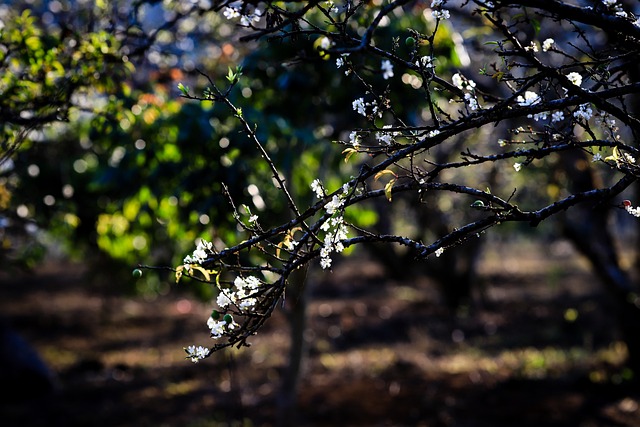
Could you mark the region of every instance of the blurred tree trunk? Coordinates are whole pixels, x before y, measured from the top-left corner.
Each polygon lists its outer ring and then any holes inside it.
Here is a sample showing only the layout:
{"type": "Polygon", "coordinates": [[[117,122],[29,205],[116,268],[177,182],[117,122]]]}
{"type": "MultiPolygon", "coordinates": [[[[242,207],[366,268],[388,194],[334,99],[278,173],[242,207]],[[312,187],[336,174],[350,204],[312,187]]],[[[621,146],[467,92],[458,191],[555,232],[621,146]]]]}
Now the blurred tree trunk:
{"type": "MultiPolygon", "coordinates": [[[[611,234],[608,222],[611,204],[584,204],[573,207],[563,217],[563,233],[590,262],[615,307],[615,314],[621,336],[628,348],[628,366],[633,370],[636,377],[640,374],[640,309],[635,304],[633,296],[636,289],[626,271],[620,266],[614,240],[611,234]]],[[[568,186],[572,192],[588,191],[599,187],[598,179],[592,172],[587,155],[583,152],[575,150],[563,152],[561,156],[563,167],[567,174],[568,186]]]]}
{"type": "Polygon", "coordinates": [[[286,314],[290,329],[290,345],[288,357],[288,363],[284,371],[281,384],[281,388],[278,395],[278,426],[283,427],[296,426],[298,385],[305,352],[304,333],[306,326],[306,314],[308,302],[308,293],[305,286],[307,277],[308,263],[304,266],[293,272],[289,278],[286,294],[286,303],[288,307],[286,314]]]}

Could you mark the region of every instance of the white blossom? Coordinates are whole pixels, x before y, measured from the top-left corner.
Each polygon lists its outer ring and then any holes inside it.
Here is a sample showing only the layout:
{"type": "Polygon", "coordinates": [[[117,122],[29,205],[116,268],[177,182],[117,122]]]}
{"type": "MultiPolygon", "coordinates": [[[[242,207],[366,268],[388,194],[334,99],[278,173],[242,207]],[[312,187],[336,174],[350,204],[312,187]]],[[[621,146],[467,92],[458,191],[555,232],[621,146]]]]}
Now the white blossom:
{"type": "Polygon", "coordinates": [[[352,131],[349,135],[349,141],[351,145],[352,145],[354,149],[358,149],[360,144],[359,136],[357,132],[356,131],[352,131]]]}
{"type": "Polygon", "coordinates": [[[321,258],[320,263],[322,269],[327,269],[331,267],[332,259],[329,257],[323,257],[325,258],[321,258]]]}
{"type": "Polygon", "coordinates": [[[433,58],[429,56],[423,56],[417,60],[415,64],[420,67],[421,66],[427,69],[434,68],[435,66],[433,63],[433,58]]]}
{"type": "Polygon", "coordinates": [[[223,320],[218,321],[209,316],[208,322],[207,320],[207,325],[211,332],[211,336],[216,339],[222,337],[225,331],[225,327],[227,326],[227,322],[223,320]]]}
{"type": "Polygon", "coordinates": [[[344,58],[340,57],[339,56],[336,60],[336,66],[337,68],[341,68],[344,64],[344,58]]]}
{"type": "Polygon", "coordinates": [[[218,295],[216,302],[221,308],[226,308],[232,301],[230,297],[231,296],[236,296],[232,293],[224,292],[221,291],[218,295]]]}
{"type": "Polygon", "coordinates": [[[442,247],[438,248],[435,252],[435,256],[437,257],[440,257],[444,252],[444,248],[442,247]]]}
{"type": "Polygon", "coordinates": [[[212,251],[213,245],[212,243],[205,240],[201,239],[198,243],[196,248],[191,255],[186,256],[183,261],[184,265],[196,264],[200,264],[204,262],[208,256],[209,252],[212,251]]]}
{"type": "Polygon", "coordinates": [[[569,80],[572,83],[577,86],[581,86],[582,82],[582,77],[579,73],[575,72],[571,72],[566,76],[569,80]]]}
{"type": "Polygon", "coordinates": [[[561,111],[556,111],[551,114],[551,118],[552,122],[558,122],[564,120],[564,113],[561,111]]]}
{"type": "Polygon", "coordinates": [[[389,145],[391,144],[393,140],[393,136],[389,133],[383,132],[377,132],[375,136],[378,141],[385,145],[389,145]]]}
{"type": "Polygon", "coordinates": [[[223,14],[226,18],[230,20],[241,16],[240,15],[239,9],[233,8],[235,7],[229,7],[229,6],[224,9],[223,14]]]}
{"type": "Polygon", "coordinates": [[[449,19],[450,17],[450,12],[447,10],[433,10],[432,13],[433,18],[438,19],[449,19]]]}
{"type": "Polygon", "coordinates": [[[364,116],[366,116],[365,106],[364,99],[362,98],[358,98],[352,102],[352,106],[353,110],[364,116]]]}
{"type": "Polygon", "coordinates": [[[336,195],[334,195],[331,201],[328,202],[325,206],[326,211],[331,215],[335,213],[339,208],[343,206],[344,202],[336,195]]]}
{"type": "Polygon", "coordinates": [[[522,164],[520,163],[516,163],[513,166],[513,167],[517,173],[518,172],[521,170],[522,167],[522,164]]]}
{"type": "Polygon", "coordinates": [[[554,39],[550,38],[548,38],[542,42],[542,48],[543,52],[547,52],[548,50],[552,48],[552,47],[555,43],[554,39]]]}
{"type": "Polygon", "coordinates": [[[317,198],[323,198],[324,196],[324,189],[322,184],[320,180],[319,179],[315,179],[311,184],[310,186],[312,190],[316,195],[317,198]]]}
{"type": "Polygon", "coordinates": [[[526,91],[524,95],[524,99],[522,96],[518,96],[517,101],[520,106],[529,106],[537,104],[540,100],[540,96],[536,93],[532,91],[526,91]]]}
{"type": "Polygon", "coordinates": [[[581,104],[574,112],[573,114],[574,118],[579,119],[583,119],[587,122],[593,115],[593,111],[589,105],[590,104],[581,104]]]}
{"type": "Polygon", "coordinates": [[[393,68],[393,64],[388,60],[383,60],[381,64],[381,69],[383,72],[383,77],[385,80],[390,78],[394,76],[393,68]]]}
{"type": "Polygon", "coordinates": [[[592,162],[597,162],[602,160],[603,158],[601,154],[602,153],[595,153],[592,158],[592,162]]]}
{"type": "Polygon", "coordinates": [[[262,12],[257,9],[251,13],[247,15],[243,15],[241,18],[241,25],[245,26],[249,26],[253,23],[258,23],[260,20],[262,16],[262,12]]]}
{"type": "Polygon", "coordinates": [[[432,0],[430,8],[435,8],[441,6],[444,2],[444,0],[432,0]]]}
{"type": "Polygon", "coordinates": [[[460,74],[458,73],[457,73],[452,76],[452,82],[454,86],[460,89],[464,88],[463,87],[463,80],[460,74]]]}
{"type": "Polygon", "coordinates": [[[200,360],[205,358],[210,354],[210,349],[200,346],[191,345],[184,349],[187,354],[187,358],[191,359],[192,362],[196,363],[200,360]]]}

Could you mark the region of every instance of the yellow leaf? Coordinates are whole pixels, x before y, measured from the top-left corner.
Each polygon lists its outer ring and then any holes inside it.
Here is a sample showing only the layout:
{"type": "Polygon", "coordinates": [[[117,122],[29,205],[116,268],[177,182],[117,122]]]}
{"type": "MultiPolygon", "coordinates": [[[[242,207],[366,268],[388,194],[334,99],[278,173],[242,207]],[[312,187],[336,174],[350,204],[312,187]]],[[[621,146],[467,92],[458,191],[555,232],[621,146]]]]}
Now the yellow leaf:
{"type": "Polygon", "coordinates": [[[396,179],[391,179],[385,186],[385,195],[390,203],[392,200],[392,189],[396,179]]]}
{"type": "Polygon", "coordinates": [[[381,177],[385,175],[389,175],[390,174],[397,178],[397,176],[393,171],[386,169],[379,172],[374,176],[374,180],[376,180],[376,181],[381,177]]]}
{"type": "Polygon", "coordinates": [[[184,265],[179,265],[181,266],[176,267],[175,272],[176,278],[176,282],[177,284],[182,276],[184,268],[184,265]]]}
{"type": "Polygon", "coordinates": [[[620,158],[620,154],[617,146],[613,148],[613,152],[612,156],[609,156],[605,158],[605,162],[606,161],[612,160],[617,162],[620,158]]]}
{"type": "Polygon", "coordinates": [[[344,159],[345,163],[347,163],[352,155],[356,154],[357,152],[358,151],[352,148],[348,148],[344,150],[343,149],[342,154],[346,154],[344,159]]]}

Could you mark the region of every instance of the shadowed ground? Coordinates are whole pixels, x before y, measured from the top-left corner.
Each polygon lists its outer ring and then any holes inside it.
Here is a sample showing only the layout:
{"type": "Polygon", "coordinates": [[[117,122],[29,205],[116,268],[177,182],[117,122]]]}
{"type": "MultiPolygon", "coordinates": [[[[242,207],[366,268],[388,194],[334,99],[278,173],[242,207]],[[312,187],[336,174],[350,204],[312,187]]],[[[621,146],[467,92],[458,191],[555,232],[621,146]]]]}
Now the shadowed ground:
{"type": "MultiPolygon", "coordinates": [[[[331,273],[313,275],[308,341],[309,355],[301,382],[299,425],[424,426],[640,426],[640,392],[627,379],[629,374],[622,366],[626,351],[616,336],[607,303],[587,267],[565,243],[545,247],[523,244],[486,252],[481,263],[481,285],[473,305],[454,318],[446,311],[433,284],[420,276],[410,283],[389,280],[378,265],[361,258],[346,259],[331,273]]],[[[0,425],[46,426],[164,426],[273,425],[277,389],[288,345],[287,326],[280,314],[276,315],[249,348],[220,353],[196,365],[184,360],[183,345],[210,344],[205,322],[212,308],[193,299],[174,286],[170,294],[152,299],[116,297],[108,290],[96,290],[84,285],[84,272],[77,266],[51,264],[34,275],[3,277],[0,283],[0,312],[16,332],[33,345],[55,374],[55,393],[34,386],[29,397],[16,395],[3,384],[0,425]]]]}

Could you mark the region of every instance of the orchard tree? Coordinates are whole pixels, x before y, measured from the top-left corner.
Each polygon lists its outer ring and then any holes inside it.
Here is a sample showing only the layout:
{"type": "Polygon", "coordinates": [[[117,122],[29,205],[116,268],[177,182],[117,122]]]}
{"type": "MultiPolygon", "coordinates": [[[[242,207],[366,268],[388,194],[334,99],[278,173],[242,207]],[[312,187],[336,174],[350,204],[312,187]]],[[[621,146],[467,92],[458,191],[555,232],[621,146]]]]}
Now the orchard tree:
{"type": "MultiPolygon", "coordinates": [[[[295,196],[292,183],[270,152],[277,149],[260,130],[269,125],[248,115],[251,104],[233,95],[247,89],[279,95],[277,87],[252,87],[247,68],[231,67],[226,76],[205,74],[193,88],[179,84],[184,98],[223,105],[240,127],[268,169],[272,180],[254,183],[261,192],[278,192],[279,199],[269,198],[266,203],[283,203],[291,214],[287,220],[254,214],[244,197],[225,192],[240,234],[238,245],[203,239],[175,270],[177,280],[186,275],[211,284],[217,291],[216,305],[206,323],[214,344],[186,347],[187,357],[196,362],[223,348],[247,345],[287,295],[291,276],[313,262],[329,272],[341,253],[357,245],[387,244],[407,247],[416,263],[427,262],[478,238],[495,226],[519,222],[534,227],[555,216],[566,216],[566,233],[590,259],[617,306],[620,329],[628,346],[630,367],[639,372],[640,344],[634,332],[640,322],[637,288],[619,265],[607,219],[612,209],[638,218],[640,210],[630,197],[623,199],[638,177],[636,140],[640,127],[636,112],[639,87],[636,76],[640,41],[640,20],[633,9],[616,0],[563,2],[552,0],[491,1],[394,1],[298,2],[221,1],[211,6],[238,26],[239,42],[257,43],[257,51],[276,45],[294,45],[290,67],[332,66],[334,75],[309,91],[295,94],[302,99],[323,93],[323,85],[340,78],[340,86],[356,93],[347,103],[337,101],[312,114],[318,125],[328,125],[337,136],[331,143],[351,168],[346,180],[328,183],[318,176],[306,183],[316,197],[310,204],[295,196]],[[444,232],[442,226],[418,237],[357,224],[352,214],[360,205],[388,211],[407,203],[418,205],[428,202],[423,208],[454,220],[444,232]],[[443,44],[451,46],[456,55],[442,53],[443,44]]],[[[322,165],[329,171],[343,168],[342,161],[322,165]]],[[[418,227],[429,230],[432,224],[427,222],[418,227]]]]}

